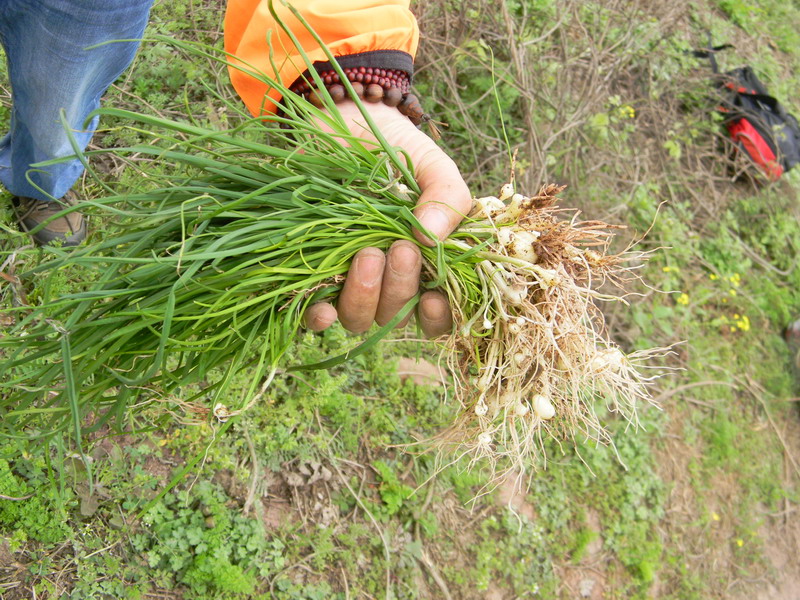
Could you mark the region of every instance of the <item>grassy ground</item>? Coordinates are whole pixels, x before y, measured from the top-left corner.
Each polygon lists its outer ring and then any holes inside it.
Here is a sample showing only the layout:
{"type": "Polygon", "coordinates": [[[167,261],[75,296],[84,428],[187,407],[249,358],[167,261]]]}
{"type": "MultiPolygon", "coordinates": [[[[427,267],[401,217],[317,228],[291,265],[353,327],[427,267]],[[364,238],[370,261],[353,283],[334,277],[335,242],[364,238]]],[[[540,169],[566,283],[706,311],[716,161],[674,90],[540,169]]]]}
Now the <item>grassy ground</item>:
{"type": "MultiPolygon", "coordinates": [[[[800,272],[797,268],[799,171],[766,187],[752,178],[745,160],[725,161],[705,65],[684,51],[705,43],[705,30],[736,47],[719,57],[725,68],[751,63],[773,93],[790,104],[800,91],[800,8],[773,0],[709,0],[694,2],[508,0],[504,4],[431,0],[415,4],[424,33],[416,86],[428,109],[449,125],[443,139],[477,195],[494,193],[509,176],[508,146],[517,152],[518,177],[528,191],[550,181],[567,184],[563,204],[580,207],[586,216],[626,225],[618,244],[638,240],[653,256],[641,272],[650,285],[624,305],[606,307],[611,335],[628,350],[680,343],[666,365],[679,370],[660,380],[655,394],[662,410],[644,409],[640,432],[616,423],[618,449],[551,445],[547,469],[533,475],[523,494],[510,481],[475,499],[488,481],[485,472],[456,463],[446,468],[433,456],[399,448],[437,432],[454,414],[435,364],[437,348],[416,342],[412,329],[336,370],[278,378],[265,399],[220,435],[213,423],[188,424],[156,406],[130,423],[125,433],[101,432],[90,449],[96,483],[91,494],[84,466],[68,447],[45,452],[23,440],[0,436],[0,494],[30,499],[0,502],[0,599],[29,598],[532,598],[787,599],[800,597],[799,520],[800,436],[793,361],[779,331],[800,309],[800,272]],[[195,457],[202,459],[184,476],[181,468],[195,457]],[[499,124],[501,112],[507,127],[508,145],[499,124]]],[[[107,104],[215,123],[226,120],[199,82],[210,82],[230,96],[223,72],[161,44],[145,44],[137,61],[110,93],[107,104]]],[[[185,0],[157,4],[149,31],[214,44],[220,41],[220,5],[211,1],[185,0]]],[[[336,327],[323,335],[309,335],[293,351],[296,361],[311,362],[335,353],[349,339],[336,327]]],[[[0,239],[4,253],[25,242],[2,207],[0,239]]],[[[130,141],[131,133],[108,121],[94,142],[102,147],[130,141]]],[[[108,159],[97,166],[110,179],[125,179],[124,163],[108,159]]],[[[10,100],[5,87],[0,122],[6,122],[10,100]]],[[[100,193],[87,177],[81,193],[100,193]]],[[[64,289],[77,284],[65,275],[64,289]]]]}

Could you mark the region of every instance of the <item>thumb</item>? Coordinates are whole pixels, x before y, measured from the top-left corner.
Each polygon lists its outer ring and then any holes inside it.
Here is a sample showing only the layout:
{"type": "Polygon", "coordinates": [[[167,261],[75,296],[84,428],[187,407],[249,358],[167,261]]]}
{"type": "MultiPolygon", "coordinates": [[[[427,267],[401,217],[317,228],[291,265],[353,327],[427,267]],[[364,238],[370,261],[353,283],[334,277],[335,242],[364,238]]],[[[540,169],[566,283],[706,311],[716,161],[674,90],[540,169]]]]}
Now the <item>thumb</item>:
{"type": "MultiPolygon", "coordinates": [[[[408,155],[414,167],[416,178],[422,192],[414,213],[421,225],[440,240],[444,240],[457,226],[471,209],[472,201],[470,192],[454,161],[428,136],[417,128],[410,120],[395,108],[379,103],[374,104],[366,103],[365,107],[379,126],[382,133],[390,145],[402,148],[408,155]]],[[[367,139],[375,139],[366,126],[358,108],[351,102],[346,102],[338,106],[352,132],[367,139]]],[[[415,236],[422,243],[431,247],[436,241],[415,230],[415,236]]]]}
{"type": "MultiPolygon", "coordinates": [[[[471,194],[454,161],[428,137],[420,132],[430,146],[415,164],[416,178],[422,192],[414,213],[423,227],[440,240],[444,240],[470,211],[472,203],[471,194]]],[[[436,242],[420,232],[414,234],[421,243],[431,246],[436,242]]]]}

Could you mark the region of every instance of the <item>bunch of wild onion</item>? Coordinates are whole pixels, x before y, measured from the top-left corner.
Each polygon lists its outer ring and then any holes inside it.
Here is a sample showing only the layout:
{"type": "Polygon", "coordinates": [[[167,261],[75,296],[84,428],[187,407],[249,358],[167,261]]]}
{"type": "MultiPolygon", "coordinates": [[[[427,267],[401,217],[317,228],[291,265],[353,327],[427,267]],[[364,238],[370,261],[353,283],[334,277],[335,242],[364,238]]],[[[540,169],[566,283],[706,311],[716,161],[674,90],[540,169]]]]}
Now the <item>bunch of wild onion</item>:
{"type": "MultiPolygon", "coordinates": [[[[100,112],[144,123],[154,144],[116,149],[115,153],[154,157],[141,163],[143,191],[114,193],[74,207],[108,223],[102,240],[67,252],[56,250],[54,256],[19,274],[15,298],[25,297],[24,288],[35,283],[40,300],[3,307],[2,315],[15,323],[0,340],[0,375],[7,428],[33,424],[44,434],[65,430],[76,435],[90,414],[93,430],[149,397],[170,401],[170,390],[204,380],[216,367],[225,366],[226,374],[198,397],[213,397],[212,407],[225,401],[226,383],[237,371],[248,366],[255,372],[249,398],[256,397],[264,374],[274,374],[282,355],[297,337],[303,311],[312,302],[336,293],[356,251],[368,246],[387,248],[395,239],[413,239],[413,200],[395,175],[388,155],[348,138],[348,147],[303,119],[284,118],[284,129],[252,119],[228,133],[110,109],[100,112]],[[51,296],[48,281],[67,271],[92,281],[81,292],[51,296]]],[[[422,249],[428,260],[444,269],[442,249],[422,249]]],[[[470,263],[455,261],[451,268],[471,272],[470,263]]]]}
{"type": "MultiPolygon", "coordinates": [[[[56,250],[8,283],[2,322],[13,321],[0,341],[0,412],[6,432],[35,436],[65,433],[80,443],[81,436],[150,402],[174,404],[224,420],[256,402],[279,368],[297,368],[281,360],[299,334],[303,312],[311,303],[336,295],[354,254],[368,245],[386,249],[397,239],[415,240],[411,230],[419,225],[412,212],[419,191],[404,156],[383,141],[374,146],[350,137],[330,101],[328,115],[285,91],[284,117],[273,123],[247,118],[228,132],[112,109],[99,112],[139,124],[133,127],[153,142],[113,151],[136,159],[130,168],[141,168],[140,190],[116,190],[75,207],[108,224],[101,240],[70,251],[56,250]],[[48,281],[65,273],[78,273],[88,281],[78,292],[52,295],[48,281]],[[242,368],[252,370],[251,386],[242,399],[229,398],[227,385],[242,368]],[[199,383],[203,389],[188,399],[178,400],[177,389],[199,383]],[[335,134],[322,133],[313,120],[325,120],[335,134]],[[24,291],[35,283],[37,298],[26,302],[24,291]]],[[[514,467],[526,467],[539,453],[543,433],[571,436],[580,433],[607,439],[595,409],[597,401],[635,421],[638,401],[648,400],[647,382],[635,367],[638,357],[627,357],[601,334],[603,321],[593,302],[612,298],[592,290],[603,281],[618,282],[630,273],[620,256],[605,256],[609,228],[601,223],[582,223],[556,209],[554,185],[527,199],[506,185],[498,198],[482,198],[457,232],[434,248],[422,247],[427,287],[442,287],[451,302],[457,322],[447,344],[461,412],[443,438],[478,456],[509,457],[514,467]]],[[[416,299],[368,342],[377,340],[414,307],[416,299]]],[[[308,367],[330,368],[345,356],[308,367]]]]}

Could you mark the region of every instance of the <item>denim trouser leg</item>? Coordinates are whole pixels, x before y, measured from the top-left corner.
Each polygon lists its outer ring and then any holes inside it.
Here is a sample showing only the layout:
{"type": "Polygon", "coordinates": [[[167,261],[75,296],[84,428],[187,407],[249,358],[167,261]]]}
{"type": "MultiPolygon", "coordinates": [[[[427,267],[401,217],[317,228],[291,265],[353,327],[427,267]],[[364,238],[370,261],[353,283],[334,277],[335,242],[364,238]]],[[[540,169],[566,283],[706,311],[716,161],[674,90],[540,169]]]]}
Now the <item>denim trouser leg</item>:
{"type": "Polygon", "coordinates": [[[111,43],[90,49],[86,47],[112,40],[140,38],[146,25],[152,0],[0,0],[0,41],[6,51],[13,103],[9,131],[0,141],[0,181],[12,194],[46,200],[63,196],[82,173],[83,166],[76,160],[48,167],[43,171],[30,171],[31,164],[74,153],[60,119],[62,109],[80,147],[85,149],[97,125],[96,119],[84,130],[86,116],[99,106],[100,97],[131,62],[138,46],[137,42],[111,43]]]}

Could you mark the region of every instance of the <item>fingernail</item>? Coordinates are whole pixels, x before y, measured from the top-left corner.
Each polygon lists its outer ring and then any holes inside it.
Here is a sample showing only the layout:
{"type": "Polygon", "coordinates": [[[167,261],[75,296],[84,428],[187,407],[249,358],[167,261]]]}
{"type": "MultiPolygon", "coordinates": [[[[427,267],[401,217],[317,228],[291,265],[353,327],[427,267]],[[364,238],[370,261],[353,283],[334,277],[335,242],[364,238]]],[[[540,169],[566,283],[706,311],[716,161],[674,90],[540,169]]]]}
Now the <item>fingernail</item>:
{"type": "Polygon", "coordinates": [[[384,268],[384,257],[382,253],[375,254],[371,253],[363,253],[355,259],[357,275],[363,284],[368,285],[375,285],[381,281],[384,268]]]}
{"type": "Polygon", "coordinates": [[[395,242],[387,256],[388,266],[389,270],[396,275],[401,276],[407,275],[409,271],[417,268],[420,257],[415,245],[410,242],[404,241],[395,242]]]}
{"type": "Polygon", "coordinates": [[[449,232],[450,226],[450,220],[448,215],[440,209],[436,208],[429,208],[420,218],[420,222],[427,230],[436,235],[439,240],[444,239],[449,232]]]}

